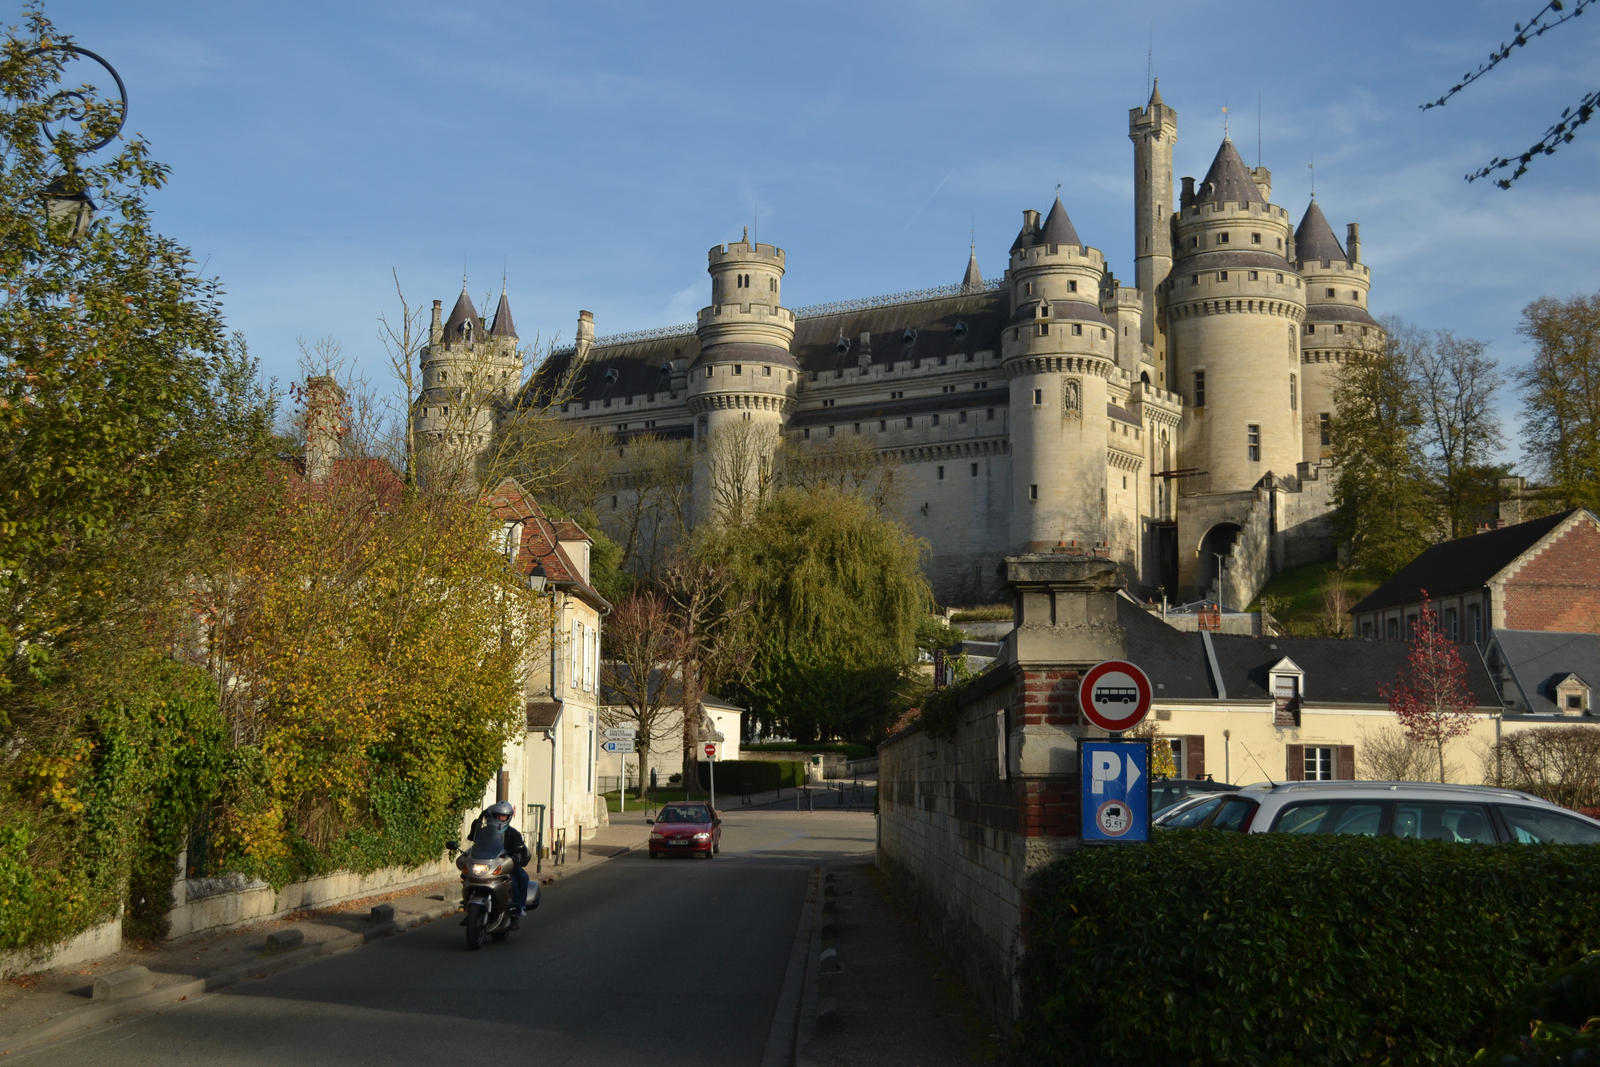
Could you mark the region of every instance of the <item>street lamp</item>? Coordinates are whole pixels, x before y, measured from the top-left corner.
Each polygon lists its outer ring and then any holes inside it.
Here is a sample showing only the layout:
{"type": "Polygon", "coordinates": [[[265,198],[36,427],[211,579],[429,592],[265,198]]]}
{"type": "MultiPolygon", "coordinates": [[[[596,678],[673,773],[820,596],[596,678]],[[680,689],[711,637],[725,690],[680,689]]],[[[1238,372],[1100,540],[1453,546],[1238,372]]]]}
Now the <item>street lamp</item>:
{"type": "MultiPolygon", "coordinates": [[[[77,88],[62,88],[47,100],[48,116],[39,122],[44,139],[60,146],[64,136],[60,126],[69,122],[83,126],[90,139],[75,149],[75,154],[95,152],[107,145],[120,133],[125,123],[128,109],[126,88],[118,72],[103,58],[90,50],[71,44],[52,44],[33,50],[32,56],[54,51],[66,53],[68,60],[80,56],[93,61],[108,73],[117,88],[111,116],[97,115],[95,86],[87,82],[77,88]]],[[[67,171],[50,181],[40,192],[52,228],[59,224],[66,229],[69,241],[76,241],[87,232],[93,220],[95,206],[75,168],[69,164],[67,171]]]]}

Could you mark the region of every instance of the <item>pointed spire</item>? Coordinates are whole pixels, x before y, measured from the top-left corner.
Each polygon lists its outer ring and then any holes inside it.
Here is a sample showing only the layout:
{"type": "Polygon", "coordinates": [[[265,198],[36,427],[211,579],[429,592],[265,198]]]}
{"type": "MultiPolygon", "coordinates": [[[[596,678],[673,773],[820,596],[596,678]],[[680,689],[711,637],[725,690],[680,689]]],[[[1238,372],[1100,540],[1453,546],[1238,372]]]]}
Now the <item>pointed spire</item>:
{"type": "Polygon", "coordinates": [[[1229,138],[1225,137],[1208,171],[1197,192],[1196,201],[1200,203],[1220,202],[1227,203],[1249,202],[1262,204],[1266,203],[1251,174],[1229,138]]]}
{"type": "Polygon", "coordinates": [[[1039,239],[1040,243],[1081,247],[1082,243],[1071,222],[1058,195],[1042,227],[1039,239]]]}
{"type": "Polygon", "coordinates": [[[481,340],[485,334],[484,327],[469,295],[464,281],[462,291],[444,327],[443,338],[446,343],[481,340]]]}
{"type": "Polygon", "coordinates": [[[1153,85],[1147,108],[1152,108],[1163,105],[1163,101],[1159,92],[1159,78],[1153,79],[1153,85]]]}
{"type": "Polygon", "coordinates": [[[961,285],[963,290],[975,290],[982,287],[983,282],[975,252],[975,238],[970,246],[969,259],[961,285]]]}
{"type": "Polygon", "coordinates": [[[505,286],[503,281],[502,291],[489,332],[491,336],[517,339],[516,329],[513,322],[505,286]]]}
{"type": "Polygon", "coordinates": [[[1346,261],[1346,254],[1331,226],[1313,199],[1295,232],[1294,249],[1296,260],[1301,263],[1320,261],[1346,261]]]}

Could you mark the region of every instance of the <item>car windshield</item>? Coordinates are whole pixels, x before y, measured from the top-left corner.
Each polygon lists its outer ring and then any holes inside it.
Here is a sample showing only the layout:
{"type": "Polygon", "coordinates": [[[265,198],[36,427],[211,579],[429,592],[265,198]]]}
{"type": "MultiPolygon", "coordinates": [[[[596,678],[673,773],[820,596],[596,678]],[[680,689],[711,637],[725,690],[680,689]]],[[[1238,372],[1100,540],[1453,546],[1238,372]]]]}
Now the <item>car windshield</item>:
{"type": "Polygon", "coordinates": [[[704,823],[710,821],[705,809],[697,807],[672,806],[663,809],[657,821],[668,823],[704,823]]]}
{"type": "Polygon", "coordinates": [[[472,839],[471,858],[478,859],[495,859],[503,854],[506,825],[491,819],[479,826],[472,839]]]}
{"type": "Polygon", "coordinates": [[[1191,828],[1204,821],[1225,799],[1221,794],[1207,797],[1208,798],[1182,810],[1174,810],[1163,816],[1160,825],[1167,828],[1191,828]]]}
{"type": "Polygon", "coordinates": [[[1504,805],[1498,808],[1511,830],[1512,840],[1528,844],[1600,844],[1600,828],[1574,817],[1558,812],[1520,806],[1504,805]]]}

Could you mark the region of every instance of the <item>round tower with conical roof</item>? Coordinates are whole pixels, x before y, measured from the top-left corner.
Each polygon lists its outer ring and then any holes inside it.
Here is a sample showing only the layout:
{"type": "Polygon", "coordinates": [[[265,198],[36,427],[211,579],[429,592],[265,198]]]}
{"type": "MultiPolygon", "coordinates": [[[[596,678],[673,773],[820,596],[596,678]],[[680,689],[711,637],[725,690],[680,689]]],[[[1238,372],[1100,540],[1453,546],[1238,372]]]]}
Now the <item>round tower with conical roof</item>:
{"type": "Polygon", "coordinates": [[[524,361],[504,286],[491,324],[486,328],[464,286],[447,320],[442,318],[442,301],[434,300],[428,341],[420,353],[421,388],[412,409],[413,467],[419,483],[438,487],[451,486],[462,492],[475,492],[495,433],[522,382],[524,361]]]}
{"type": "Polygon", "coordinates": [[[1334,395],[1341,367],[1351,358],[1380,352],[1387,335],[1369,311],[1370,271],[1360,260],[1359,225],[1348,224],[1346,245],[1342,247],[1314,198],[1296,230],[1294,248],[1297,268],[1305,287],[1306,312],[1301,333],[1302,394],[1301,419],[1304,458],[1311,463],[1331,458],[1330,426],[1334,411],[1334,395]]]}
{"type": "Polygon", "coordinates": [[[1188,405],[1180,447],[1180,464],[1195,473],[1185,490],[1226,493],[1251,489],[1268,473],[1292,478],[1302,458],[1299,333],[1305,313],[1305,293],[1293,267],[1291,223],[1286,210],[1270,203],[1270,175],[1262,168],[1250,172],[1226,137],[1199,188],[1185,176],[1174,228],[1176,261],[1162,291],[1175,386],[1188,405]]]}
{"type": "Polygon", "coordinates": [[[1008,379],[1012,462],[1011,551],[1036,551],[1071,542],[1091,546],[1106,541],[1107,419],[1107,379],[1115,365],[1115,341],[1098,301],[1106,270],[1103,253],[1082,243],[1058,197],[1041,225],[1038,211],[1028,210],[1010,253],[1011,317],[1001,336],[1002,365],[1008,379]]]}
{"type": "Polygon", "coordinates": [[[781,281],[785,271],[785,252],[775,246],[749,242],[747,230],[740,242],[714,246],[708,251],[708,271],[712,280],[712,303],[697,314],[699,353],[688,370],[687,405],[693,417],[696,454],[693,478],[693,508],[696,522],[729,516],[740,517],[758,500],[772,476],[775,454],[793,406],[797,387],[797,365],[790,351],[795,331],[795,314],[781,305],[781,281]]]}

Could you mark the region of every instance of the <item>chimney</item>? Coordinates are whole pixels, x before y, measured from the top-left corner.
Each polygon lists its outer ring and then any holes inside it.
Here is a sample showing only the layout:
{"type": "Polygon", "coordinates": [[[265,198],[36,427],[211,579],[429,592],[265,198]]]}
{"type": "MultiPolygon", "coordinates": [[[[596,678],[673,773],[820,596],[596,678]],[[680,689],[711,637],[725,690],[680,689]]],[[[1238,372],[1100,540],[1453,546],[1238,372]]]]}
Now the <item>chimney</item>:
{"type": "Polygon", "coordinates": [[[1185,210],[1194,205],[1195,199],[1195,191],[1194,187],[1195,179],[1191,176],[1185,176],[1181,179],[1180,210],[1185,210]]]}
{"type": "Polygon", "coordinates": [[[1040,219],[1040,214],[1037,210],[1031,209],[1023,209],[1024,220],[1022,233],[1026,235],[1031,235],[1037,233],[1039,229],[1040,219]]]}
{"type": "Polygon", "coordinates": [[[1360,246],[1359,223],[1348,223],[1347,228],[1347,234],[1346,249],[1348,262],[1352,265],[1360,263],[1360,246]]]}
{"type": "Polygon", "coordinates": [[[858,353],[858,366],[862,368],[869,368],[872,362],[871,341],[871,331],[861,331],[859,336],[858,353]]]}
{"type": "Polygon", "coordinates": [[[1252,179],[1263,199],[1270,202],[1271,186],[1271,173],[1269,169],[1258,165],[1251,172],[1252,179]]]}
{"type": "Polygon", "coordinates": [[[438,345],[442,339],[442,300],[435,299],[432,303],[432,307],[430,331],[430,345],[438,345]]]}
{"type": "Polygon", "coordinates": [[[318,483],[325,481],[331,474],[334,462],[340,451],[340,441],[345,432],[345,393],[332,376],[315,376],[307,379],[305,391],[305,474],[308,481],[318,483]]]}
{"type": "Polygon", "coordinates": [[[584,362],[593,346],[595,337],[593,314],[587,310],[580,310],[577,324],[575,342],[574,366],[584,362]]]}

